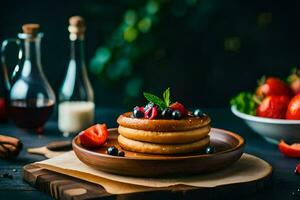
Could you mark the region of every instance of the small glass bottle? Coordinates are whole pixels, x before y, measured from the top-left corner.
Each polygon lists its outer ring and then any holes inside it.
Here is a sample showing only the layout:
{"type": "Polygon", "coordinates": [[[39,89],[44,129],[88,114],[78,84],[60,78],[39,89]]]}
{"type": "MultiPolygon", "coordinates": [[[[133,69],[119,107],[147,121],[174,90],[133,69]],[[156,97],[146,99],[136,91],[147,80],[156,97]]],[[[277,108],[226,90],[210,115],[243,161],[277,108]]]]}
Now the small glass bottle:
{"type": "Polygon", "coordinates": [[[73,133],[78,133],[88,127],[94,123],[94,112],[95,108],[93,91],[89,80],[86,68],[84,54],[84,34],[86,29],[83,18],[79,16],[74,16],[69,19],[69,25],[68,29],[70,33],[70,37],[71,49],[70,59],[67,71],[62,85],[60,91],[59,95],[58,116],[58,120],[59,130],[63,132],[64,136],[68,136],[73,133]]]}

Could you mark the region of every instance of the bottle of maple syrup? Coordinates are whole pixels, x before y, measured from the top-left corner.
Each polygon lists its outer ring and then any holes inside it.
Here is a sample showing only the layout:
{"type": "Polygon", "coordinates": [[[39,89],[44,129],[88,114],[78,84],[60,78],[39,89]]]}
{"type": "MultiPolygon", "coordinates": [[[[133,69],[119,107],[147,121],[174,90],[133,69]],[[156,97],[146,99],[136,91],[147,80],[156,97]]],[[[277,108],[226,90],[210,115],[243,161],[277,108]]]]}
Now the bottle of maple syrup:
{"type": "Polygon", "coordinates": [[[36,24],[25,24],[22,26],[23,32],[18,34],[18,39],[13,39],[5,40],[2,44],[2,55],[1,59],[4,72],[4,77],[6,84],[9,116],[18,127],[26,129],[34,129],[40,134],[43,130],[44,125],[49,118],[54,108],[55,102],[55,95],[43,71],[41,60],[41,54],[40,45],[43,33],[39,32],[40,25],[36,24]],[[7,45],[11,42],[16,43],[19,47],[19,62],[16,66],[13,73],[11,81],[7,72],[8,71],[5,60],[4,52],[7,45]]]}
{"type": "Polygon", "coordinates": [[[69,19],[69,25],[68,30],[70,34],[69,36],[70,42],[70,59],[65,77],[59,93],[58,120],[59,130],[64,133],[64,136],[67,136],[72,133],[78,133],[83,130],[90,126],[94,123],[94,110],[95,110],[93,89],[92,88],[87,73],[84,55],[84,36],[86,28],[83,18],[79,16],[74,16],[69,19]]]}

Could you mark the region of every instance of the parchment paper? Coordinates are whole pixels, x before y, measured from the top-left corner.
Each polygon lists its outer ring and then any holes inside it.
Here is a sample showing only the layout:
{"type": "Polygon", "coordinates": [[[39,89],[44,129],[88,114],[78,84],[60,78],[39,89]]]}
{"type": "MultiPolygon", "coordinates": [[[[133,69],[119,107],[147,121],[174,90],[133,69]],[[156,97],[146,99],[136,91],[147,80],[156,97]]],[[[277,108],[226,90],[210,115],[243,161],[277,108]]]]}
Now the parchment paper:
{"type": "Polygon", "coordinates": [[[121,194],[152,190],[155,188],[159,189],[159,188],[172,186],[181,184],[182,185],[198,187],[205,187],[207,188],[230,184],[248,182],[256,180],[264,177],[271,173],[272,168],[268,163],[261,159],[252,155],[246,153],[234,164],[226,169],[208,174],[179,177],[155,178],[141,178],[117,175],[112,174],[100,171],[90,167],[81,162],[76,156],[72,150],[59,156],[39,162],[36,162],[35,165],[53,171],[71,176],[101,185],[108,192],[114,194],[121,194]]]}

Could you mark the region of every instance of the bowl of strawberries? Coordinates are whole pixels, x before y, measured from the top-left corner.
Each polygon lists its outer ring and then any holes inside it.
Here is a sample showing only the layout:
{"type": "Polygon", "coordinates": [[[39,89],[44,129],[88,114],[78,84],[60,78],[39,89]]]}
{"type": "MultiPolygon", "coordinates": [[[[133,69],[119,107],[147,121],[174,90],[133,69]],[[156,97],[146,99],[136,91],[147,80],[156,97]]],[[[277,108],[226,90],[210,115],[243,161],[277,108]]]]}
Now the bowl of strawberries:
{"type": "Polygon", "coordinates": [[[263,77],[259,82],[258,86],[254,92],[241,92],[231,100],[231,110],[233,114],[245,121],[245,122],[252,130],[260,135],[269,142],[276,144],[281,140],[295,143],[296,142],[300,142],[300,69],[294,69],[291,75],[288,77],[286,82],[276,77],[263,77]]]}

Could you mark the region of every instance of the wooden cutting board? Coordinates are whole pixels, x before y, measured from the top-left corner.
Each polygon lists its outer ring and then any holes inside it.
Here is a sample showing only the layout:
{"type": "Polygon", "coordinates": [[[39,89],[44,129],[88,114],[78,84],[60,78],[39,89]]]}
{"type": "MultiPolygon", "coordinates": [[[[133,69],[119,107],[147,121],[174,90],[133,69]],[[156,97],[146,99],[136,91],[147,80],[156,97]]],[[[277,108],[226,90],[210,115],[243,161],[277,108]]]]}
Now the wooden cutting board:
{"type": "Polygon", "coordinates": [[[199,199],[199,197],[209,199],[226,199],[234,197],[238,197],[255,193],[271,185],[271,173],[260,179],[250,182],[239,184],[235,184],[211,188],[199,188],[187,186],[180,186],[164,188],[153,188],[153,191],[142,192],[130,194],[116,195],[108,193],[101,186],[51,171],[40,168],[31,164],[24,166],[23,175],[24,180],[39,190],[47,194],[56,199],[63,200],[68,200],[72,199],[76,200],[99,199],[141,199],[145,200],[152,199],[199,199]]]}

